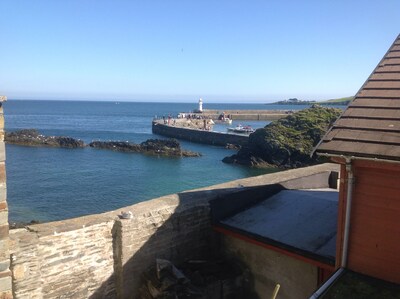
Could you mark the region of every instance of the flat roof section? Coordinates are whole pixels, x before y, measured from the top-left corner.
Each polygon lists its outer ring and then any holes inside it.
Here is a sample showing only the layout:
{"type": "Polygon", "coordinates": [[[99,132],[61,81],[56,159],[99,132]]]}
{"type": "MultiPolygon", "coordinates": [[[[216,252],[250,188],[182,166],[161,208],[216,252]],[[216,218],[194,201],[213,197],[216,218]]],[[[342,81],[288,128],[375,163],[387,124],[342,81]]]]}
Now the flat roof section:
{"type": "Polygon", "coordinates": [[[337,216],[338,202],[338,194],[337,190],[331,189],[316,189],[314,190],[284,190],[266,199],[251,207],[232,216],[219,221],[219,223],[224,227],[266,243],[331,264],[334,264],[336,247],[337,216]]]}

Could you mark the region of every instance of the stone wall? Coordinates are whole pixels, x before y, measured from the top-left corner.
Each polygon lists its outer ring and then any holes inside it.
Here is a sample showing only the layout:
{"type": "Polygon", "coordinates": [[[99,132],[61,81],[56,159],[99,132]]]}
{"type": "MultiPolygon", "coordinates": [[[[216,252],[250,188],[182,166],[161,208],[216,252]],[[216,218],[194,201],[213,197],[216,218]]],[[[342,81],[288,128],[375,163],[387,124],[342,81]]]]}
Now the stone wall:
{"type": "Polygon", "coordinates": [[[152,127],[152,133],[173,138],[181,139],[199,143],[214,145],[224,146],[227,144],[243,145],[247,144],[248,140],[248,136],[243,136],[239,135],[216,132],[201,130],[169,126],[153,120],[152,127]]]}
{"type": "Polygon", "coordinates": [[[283,182],[286,188],[306,188],[327,187],[331,171],[337,169],[336,165],[325,164],[316,166],[243,179],[213,186],[166,196],[140,203],[115,211],[56,222],[35,225],[10,231],[13,286],[14,298],[136,298],[143,271],[156,263],[154,258],[166,258],[177,264],[185,259],[207,258],[220,253],[220,235],[213,231],[211,225],[209,202],[219,196],[247,187],[283,182]],[[121,219],[117,216],[122,210],[133,212],[133,219],[121,219]]]}
{"type": "Polygon", "coordinates": [[[4,127],[4,123],[3,104],[6,100],[6,96],[0,96],[0,298],[12,298],[11,283],[11,273],[9,269],[10,264],[9,243],[8,208],[6,198],[6,177],[5,160],[4,127]]]}
{"type": "Polygon", "coordinates": [[[15,298],[131,298],[135,298],[140,284],[141,273],[154,264],[156,258],[165,258],[177,263],[189,258],[196,258],[208,256],[211,248],[216,248],[212,241],[216,235],[210,228],[209,206],[200,193],[174,194],[125,208],[136,216],[132,219],[120,219],[116,216],[121,212],[116,211],[98,215],[87,216],[68,220],[30,226],[25,229],[11,230],[13,285],[15,298]]]}
{"type": "MultiPolygon", "coordinates": [[[[71,220],[70,223],[65,222],[53,223],[53,229],[41,225],[30,227],[29,232],[22,230],[11,231],[12,239],[14,243],[12,247],[18,249],[18,253],[12,251],[12,266],[15,298],[41,298],[42,296],[50,298],[86,298],[98,289],[99,282],[106,281],[113,272],[112,228],[115,222],[106,220],[98,223],[94,222],[87,226],[78,224],[79,220],[71,220]]],[[[107,289],[106,293],[111,291],[107,289]]]]}
{"type": "MultiPolygon", "coordinates": [[[[280,119],[288,116],[290,112],[287,110],[224,110],[225,115],[229,115],[233,120],[254,120],[263,121],[261,120],[270,121],[280,119]]],[[[212,110],[204,109],[202,115],[210,117],[217,120],[221,112],[216,110],[212,110]]]]}

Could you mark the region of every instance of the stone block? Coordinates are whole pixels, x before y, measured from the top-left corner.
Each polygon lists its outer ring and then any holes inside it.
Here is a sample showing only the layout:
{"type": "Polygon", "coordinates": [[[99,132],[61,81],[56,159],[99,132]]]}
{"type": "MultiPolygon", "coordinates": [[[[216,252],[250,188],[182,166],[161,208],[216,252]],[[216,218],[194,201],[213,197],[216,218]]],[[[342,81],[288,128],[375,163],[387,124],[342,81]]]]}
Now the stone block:
{"type": "Polygon", "coordinates": [[[25,266],[22,264],[18,264],[13,267],[13,278],[16,280],[21,280],[25,279],[25,266]]]}
{"type": "Polygon", "coordinates": [[[5,151],[5,143],[1,141],[0,142],[0,162],[4,161],[6,160],[5,151]]]}
{"type": "Polygon", "coordinates": [[[0,272],[6,271],[9,270],[10,264],[10,259],[5,259],[7,260],[0,261],[0,272]]]}
{"type": "Polygon", "coordinates": [[[5,96],[0,95],[0,102],[4,102],[7,101],[7,97],[5,96]]]}
{"type": "Polygon", "coordinates": [[[5,162],[0,162],[0,184],[4,183],[5,185],[6,181],[6,175],[5,162]]]}
{"type": "Polygon", "coordinates": [[[0,260],[3,260],[10,259],[9,242],[9,240],[1,240],[0,243],[0,247],[5,250],[0,251],[0,260]]]}
{"type": "Polygon", "coordinates": [[[0,295],[0,299],[13,299],[13,295],[11,290],[8,291],[4,292],[1,292],[0,295]]]}
{"type": "MultiPolygon", "coordinates": [[[[8,225],[8,210],[0,210],[0,225],[6,225],[4,224],[8,225]]],[[[8,236],[8,233],[7,234],[8,236]]]]}
{"type": "Polygon", "coordinates": [[[10,271],[6,271],[8,272],[6,276],[0,278],[0,292],[6,292],[11,290],[12,288],[12,283],[11,275],[10,271]]]}
{"type": "Polygon", "coordinates": [[[0,240],[8,239],[9,235],[9,225],[7,224],[3,225],[1,225],[0,228],[0,240]]]}
{"type": "Polygon", "coordinates": [[[6,184],[4,183],[1,184],[0,182],[0,202],[5,202],[6,200],[7,192],[6,188],[6,184]]]}
{"type": "Polygon", "coordinates": [[[8,254],[10,241],[7,237],[6,239],[0,240],[0,255],[0,260],[2,260],[8,258],[9,258],[9,256],[8,254]],[[3,258],[1,258],[1,257],[5,257],[3,258]]]}
{"type": "Polygon", "coordinates": [[[11,272],[9,269],[1,272],[0,273],[0,279],[3,278],[7,277],[11,277],[11,272]]]}
{"type": "Polygon", "coordinates": [[[0,114],[0,129],[3,130],[4,128],[4,115],[2,114],[0,114]]]}

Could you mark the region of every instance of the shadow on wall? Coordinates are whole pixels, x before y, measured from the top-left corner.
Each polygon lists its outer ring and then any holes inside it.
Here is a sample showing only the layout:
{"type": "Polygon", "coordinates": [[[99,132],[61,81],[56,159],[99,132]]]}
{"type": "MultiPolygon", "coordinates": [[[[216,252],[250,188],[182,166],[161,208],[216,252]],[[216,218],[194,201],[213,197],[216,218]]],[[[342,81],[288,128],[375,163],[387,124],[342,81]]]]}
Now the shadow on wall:
{"type": "MultiPolygon", "coordinates": [[[[221,258],[221,237],[212,228],[212,222],[244,209],[260,196],[267,197],[265,188],[272,188],[274,183],[281,185],[288,189],[315,188],[328,187],[328,181],[337,181],[331,172],[336,168],[331,165],[320,165],[307,168],[292,170],[234,181],[203,189],[174,194],[143,202],[124,208],[135,216],[131,219],[118,219],[117,211],[54,222],[35,225],[22,229],[17,229],[10,232],[13,284],[14,298],[36,297],[59,298],[139,298],[138,293],[143,273],[150,267],[154,266],[157,258],[167,259],[179,266],[186,260],[221,258]]],[[[252,278],[248,276],[245,285],[252,289],[252,278]]]]}
{"type": "MultiPolygon", "coordinates": [[[[168,196],[131,206],[134,218],[127,220],[122,219],[115,221],[113,229],[114,274],[97,289],[90,298],[140,298],[138,292],[143,274],[149,267],[154,266],[157,258],[166,259],[177,265],[187,260],[219,258],[222,253],[220,236],[212,230],[212,222],[225,217],[249,206],[266,197],[283,189],[312,188],[328,187],[337,181],[337,175],[329,170],[317,170],[325,166],[317,166],[308,168],[290,171],[268,177],[283,185],[273,184],[265,185],[268,180],[261,186],[252,187],[226,188],[185,192],[168,196]],[[221,210],[222,205],[229,208],[225,210],[221,210]]],[[[254,280],[249,274],[244,280],[244,290],[254,290],[254,280]]],[[[244,295],[249,298],[257,298],[253,293],[244,295]]]]}
{"type": "MultiPolygon", "coordinates": [[[[115,221],[112,231],[113,238],[114,274],[96,290],[90,298],[94,299],[103,298],[142,298],[139,294],[139,289],[143,282],[143,273],[156,264],[156,259],[167,259],[177,266],[188,260],[221,260],[220,236],[212,230],[210,200],[224,194],[235,192],[238,188],[227,188],[214,190],[186,192],[154,200],[146,203],[146,210],[141,210],[140,204],[131,207],[134,215],[132,219],[120,219],[115,221]]],[[[220,285],[216,293],[222,295],[224,287],[220,285]]],[[[251,281],[250,275],[246,275],[246,281],[251,281]]],[[[236,294],[240,297],[230,297],[233,298],[242,298],[242,294],[236,294]]],[[[252,187],[245,190],[260,188],[252,187]]],[[[227,298],[225,297],[212,297],[216,298],[227,298]]]]}

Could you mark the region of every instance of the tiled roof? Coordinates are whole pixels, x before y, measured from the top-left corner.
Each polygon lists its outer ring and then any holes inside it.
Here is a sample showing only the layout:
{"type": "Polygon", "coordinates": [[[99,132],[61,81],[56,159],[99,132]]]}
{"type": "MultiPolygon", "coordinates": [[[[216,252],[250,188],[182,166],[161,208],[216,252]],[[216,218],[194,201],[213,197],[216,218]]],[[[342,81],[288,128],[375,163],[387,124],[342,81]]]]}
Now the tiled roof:
{"type": "Polygon", "coordinates": [[[399,35],[384,57],[364,84],[355,96],[354,100],[350,103],[348,107],[324,137],[314,151],[318,154],[333,154],[349,156],[377,158],[387,160],[400,160],[400,35],[399,35]]]}

